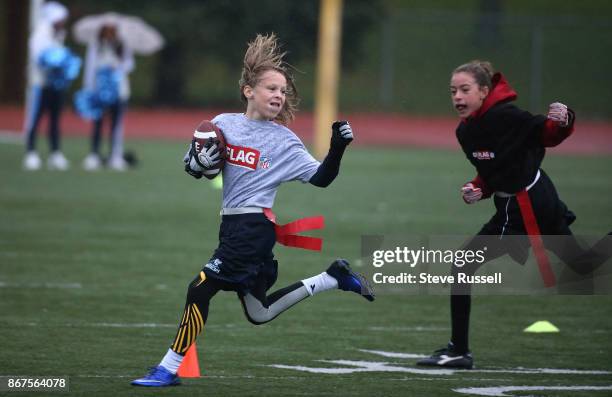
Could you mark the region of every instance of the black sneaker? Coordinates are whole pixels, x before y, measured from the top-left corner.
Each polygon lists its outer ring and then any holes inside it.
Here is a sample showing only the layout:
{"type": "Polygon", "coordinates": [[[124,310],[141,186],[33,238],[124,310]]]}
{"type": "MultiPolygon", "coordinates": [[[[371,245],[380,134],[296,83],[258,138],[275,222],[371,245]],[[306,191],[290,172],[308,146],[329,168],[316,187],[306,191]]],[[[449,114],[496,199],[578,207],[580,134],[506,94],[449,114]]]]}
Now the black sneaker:
{"type": "Polygon", "coordinates": [[[469,352],[462,354],[457,353],[454,349],[454,346],[450,341],[447,347],[437,350],[429,357],[422,359],[417,362],[417,365],[426,366],[431,366],[452,368],[469,369],[473,369],[473,358],[471,353],[469,352]]]}

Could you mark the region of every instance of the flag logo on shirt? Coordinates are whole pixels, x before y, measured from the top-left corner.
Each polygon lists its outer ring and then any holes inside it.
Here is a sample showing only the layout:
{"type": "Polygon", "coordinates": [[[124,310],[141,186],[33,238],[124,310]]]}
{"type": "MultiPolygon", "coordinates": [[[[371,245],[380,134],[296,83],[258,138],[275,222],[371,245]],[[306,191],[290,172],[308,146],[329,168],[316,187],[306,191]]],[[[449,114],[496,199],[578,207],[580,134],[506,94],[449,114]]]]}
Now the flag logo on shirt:
{"type": "Polygon", "coordinates": [[[478,160],[490,160],[495,158],[495,153],[490,151],[476,151],[472,153],[472,155],[473,157],[478,160]]]}
{"type": "Polygon", "coordinates": [[[265,156],[261,156],[259,164],[262,169],[266,169],[270,168],[271,163],[270,158],[265,156]]]}
{"type": "Polygon", "coordinates": [[[238,146],[227,144],[227,151],[226,162],[235,165],[253,170],[256,170],[259,162],[260,157],[260,153],[258,150],[246,147],[238,146]]]}

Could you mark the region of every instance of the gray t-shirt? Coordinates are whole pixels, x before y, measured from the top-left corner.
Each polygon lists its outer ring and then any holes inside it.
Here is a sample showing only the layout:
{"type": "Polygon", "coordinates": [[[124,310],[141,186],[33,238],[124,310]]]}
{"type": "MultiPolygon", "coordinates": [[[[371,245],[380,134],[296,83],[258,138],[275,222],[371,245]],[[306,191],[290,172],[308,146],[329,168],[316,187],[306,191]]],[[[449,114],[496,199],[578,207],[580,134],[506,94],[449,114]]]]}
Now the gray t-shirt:
{"type": "Polygon", "coordinates": [[[272,208],[277,190],[280,184],[284,182],[298,180],[307,183],[316,172],[320,163],[310,155],[301,141],[290,129],[271,121],[261,121],[249,119],[243,114],[228,114],[219,114],[212,120],[222,131],[227,143],[227,154],[223,171],[223,208],[255,207],[272,208]]]}

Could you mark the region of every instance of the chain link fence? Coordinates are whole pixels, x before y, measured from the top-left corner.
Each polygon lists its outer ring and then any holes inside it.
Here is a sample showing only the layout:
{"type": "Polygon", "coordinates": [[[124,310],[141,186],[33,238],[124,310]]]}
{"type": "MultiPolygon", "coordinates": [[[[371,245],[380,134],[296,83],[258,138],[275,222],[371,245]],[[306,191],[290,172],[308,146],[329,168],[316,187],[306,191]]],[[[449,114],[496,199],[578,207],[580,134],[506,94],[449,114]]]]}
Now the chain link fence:
{"type": "Polygon", "coordinates": [[[579,114],[592,118],[612,118],[612,18],[591,18],[572,16],[544,17],[470,13],[418,11],[405,9],[387,17],[378,30],[368,37],[369,57],[356,60],[359,66],[349,73],[344,73],[341,99],[343,107],[354,109],[374,109],[421,114],[451,114],[448,84],[452,70],[459,65],[473,59],[490,60],[498,71],[502,71],[519,94],[519,104],[535,112],[543,112],[549,103],[557,100],[569,103],[579,114]]]}

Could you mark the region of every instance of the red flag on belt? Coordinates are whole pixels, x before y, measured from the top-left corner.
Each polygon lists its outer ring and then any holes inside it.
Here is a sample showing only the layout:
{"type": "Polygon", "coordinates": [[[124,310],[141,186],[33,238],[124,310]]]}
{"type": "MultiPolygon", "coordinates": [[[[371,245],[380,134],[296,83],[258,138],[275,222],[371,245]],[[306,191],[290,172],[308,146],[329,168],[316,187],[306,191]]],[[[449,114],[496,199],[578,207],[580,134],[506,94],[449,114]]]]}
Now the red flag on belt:
{"type": "Polygon", "coordinates": [[[298,235],[299,232],[324,228],[324,216],[318,216],[303,218],[294,221],[284,225],[278,225],[276,222],[276,217],[270,208],[264,209],[264,213],[269,220],[274,223],[276,236],[279,243],[287,246],[306,249],[310,250],[321,251],[322,247],[322,239],[320,238],[298,235]]]}
{"type": "Polygon", "coordinates": [[[524,224],[528,234],[538,265],[545,287],[553,287],[556,283],[555,276],[553,272],[547,255],[545,251],[539,228],[528,193],[525,189],[516,194],[517,199],[524,224]]]}

